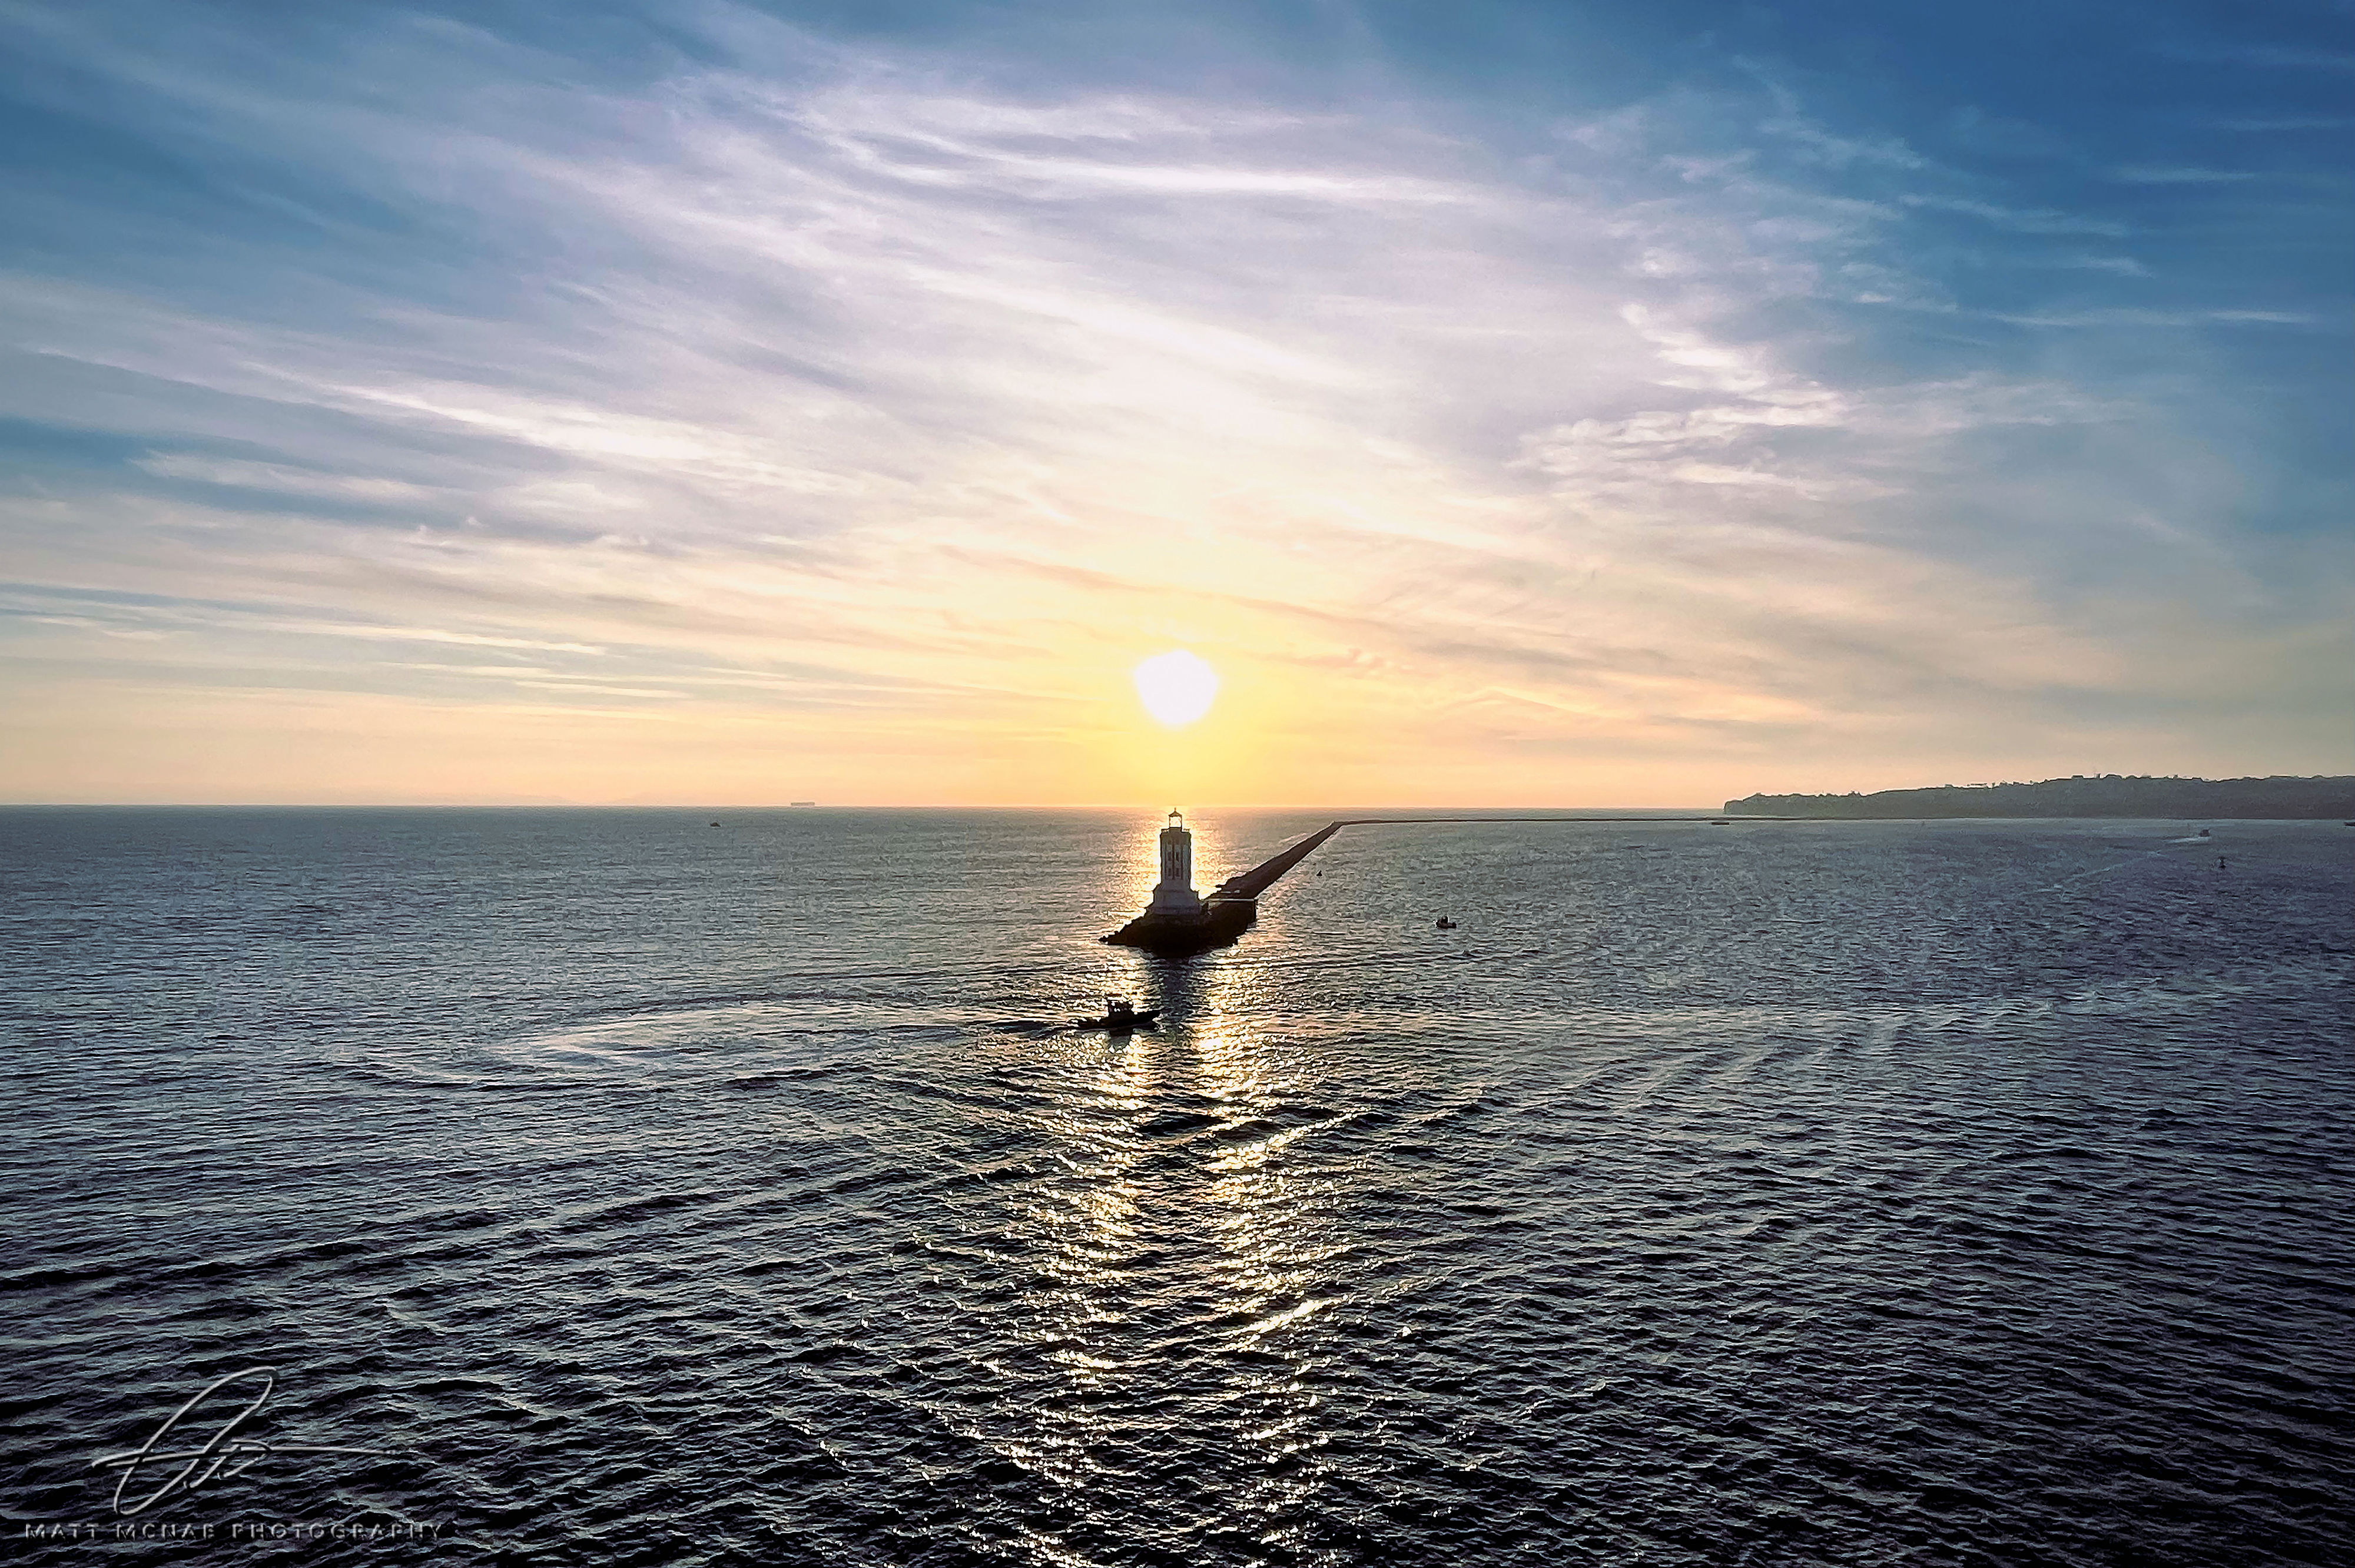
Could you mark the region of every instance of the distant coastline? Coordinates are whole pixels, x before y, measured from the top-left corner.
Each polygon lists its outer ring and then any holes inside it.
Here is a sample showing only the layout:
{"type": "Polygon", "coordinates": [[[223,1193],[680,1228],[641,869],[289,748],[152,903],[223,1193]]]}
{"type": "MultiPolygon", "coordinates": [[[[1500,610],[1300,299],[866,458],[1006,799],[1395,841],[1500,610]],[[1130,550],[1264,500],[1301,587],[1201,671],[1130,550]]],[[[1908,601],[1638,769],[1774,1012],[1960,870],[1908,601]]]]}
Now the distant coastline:
{"type": "Polygon", "coordinates": [[[2039,782],[1944,786],[1841,795],[1755,795],[1724,803],[1726,814],[1831,818],[2097,817],[2297,819],[2355,818],[2355,777],[2254,777],[2216,781],[2156,776],[2083,775],[2039,782]]]}

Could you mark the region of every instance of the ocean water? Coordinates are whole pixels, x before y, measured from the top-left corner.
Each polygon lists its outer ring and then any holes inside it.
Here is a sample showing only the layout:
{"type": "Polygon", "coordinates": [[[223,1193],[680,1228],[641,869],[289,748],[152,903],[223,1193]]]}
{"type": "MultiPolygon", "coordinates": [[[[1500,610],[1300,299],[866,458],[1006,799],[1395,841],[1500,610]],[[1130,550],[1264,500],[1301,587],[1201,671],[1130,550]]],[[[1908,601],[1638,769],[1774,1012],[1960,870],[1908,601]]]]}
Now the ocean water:
{"type": "MultiPolygon", "coordinates": [[[[14,1561],[55,1562],[1023,1564],[2271,1564],[2355,1562],[2355,832],[2334,823],[1461,824],[1344,829],[1265,900],[1259,928],[1189,964],[1103,947],[1092,940],[1142,905],[1157,818],[1141,813],[13,810],[0,814],[5,1227],[0,1230],[1,1522],[14,1561]],[[119,1472],[92,1465],[133,1449],[214,1381],[266,1367],[268,1402],[228,1432],[261,1375],[232,1381],[155,1443],[197,1452],[236,1440],[358,1451],[237,1450],[238,1472],[120,1515],[119,1472]],[[1163,1009],[1157,1031],[1112,1040],[1068,1027],[1111,991],[1163,1009]]],[[[1201,813],[1204,885],[1340,813],[1201,813]]],[[[130,1477],[129,1509],[180,1467],[150,1465],[130,1477]]]]}

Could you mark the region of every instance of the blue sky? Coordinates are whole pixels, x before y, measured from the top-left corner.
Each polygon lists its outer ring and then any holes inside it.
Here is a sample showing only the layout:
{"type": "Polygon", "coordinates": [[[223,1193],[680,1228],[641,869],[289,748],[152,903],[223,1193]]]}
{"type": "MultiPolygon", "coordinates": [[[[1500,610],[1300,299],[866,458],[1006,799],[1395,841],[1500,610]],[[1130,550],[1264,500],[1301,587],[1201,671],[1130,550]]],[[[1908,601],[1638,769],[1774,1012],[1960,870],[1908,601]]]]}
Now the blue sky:
{"type": "Polygon", "coordinates": [[[0,791],[14,799],[1157,800],[1686,804],[1770,788],[1871,787],[2087,772],[2352,772],[2349,446],[2355,7],[2280,5],[970,6],[0,5],[0,718],[15,734],[0,791]],[[1142,734],[1124,670],[1172,645],[1217,664],[1228,695],[1178,751],[1142,734]]]}

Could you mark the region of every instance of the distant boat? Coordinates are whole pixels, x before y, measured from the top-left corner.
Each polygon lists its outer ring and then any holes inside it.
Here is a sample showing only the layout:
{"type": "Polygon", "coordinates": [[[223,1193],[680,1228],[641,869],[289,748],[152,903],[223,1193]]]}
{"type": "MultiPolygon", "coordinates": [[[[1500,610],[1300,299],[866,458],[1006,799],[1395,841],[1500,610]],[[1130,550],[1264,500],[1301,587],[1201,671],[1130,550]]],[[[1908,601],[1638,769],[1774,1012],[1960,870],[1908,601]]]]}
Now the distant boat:
{"type": "Polygon", "coordinates": [[[1444,930],[1452,930],[1456,928],[1456,923],[1452,919],[1444,916],[1438,918],[1435,923],[1436,929],[1444,930]]]}
{"type": "Polygon", "coordinates": [[[793,806],[815,806],[817,803],[811,800],[792,801],[788,804],[793,806]]]}

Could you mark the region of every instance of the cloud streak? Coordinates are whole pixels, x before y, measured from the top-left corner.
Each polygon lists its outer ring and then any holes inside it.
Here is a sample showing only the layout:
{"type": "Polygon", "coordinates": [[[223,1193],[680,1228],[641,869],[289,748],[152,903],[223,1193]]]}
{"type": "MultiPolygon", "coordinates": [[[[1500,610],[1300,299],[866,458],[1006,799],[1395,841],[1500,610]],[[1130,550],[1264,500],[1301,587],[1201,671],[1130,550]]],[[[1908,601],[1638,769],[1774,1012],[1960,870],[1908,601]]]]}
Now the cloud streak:
{"type": "MultiPolygon", "coordinates": [[[[1197,784],[1228,799],[1461,799],[1479,758],[1508,799],[1625,799],[1643,763],[1666,800],[1717,798],[1795,746],[1902,781],[1961,755],[2082,757],[2088,693],[2113,705],[2119,767],[2200,767],[2210,741],[2155,720],[2180,670],[2155,638],[2264,678],[2284,625],[2328,626],[2347,606],[2344,571],[2314,571],[2295,498],[2253,528],[2218,475],[2255,458],[2189,358],[2149,364],[2149,328],[2196,338],[2303,325],[2307,310],[2222,294],[2136,253],[2148,222],[2016,190],[1912,136],[1854,122],[1761,66],[1523,133],[1407,95],[1348,105],[953,71],[918,50],[821,42],[742,12],[711,11],[701,61],[626,81],[429,17],[388,21],[300,69],[253,70],[170,34],[53,19],[39,47],[151,97],[144,134],[197,123],[221,165],[253,159],[231,223],[161,200],[107,211],[132,233],[189,256],[176,272],[109,256],[0,273],[0,327],[33,376],[0,411],[35,434],[4,511],[22,582],[7,634],[25,720],[58,737],[60,691],[132,739],[154,724],[141,660],[251,709],[257,691],[347,689],[396,737],[432,735],[456,708],[655,725],[606,788],[695,799],[707,742],[797,768],[772,795],[911,798],[910,755],[972,798],[1109,799],[1157,788],[1124,764],[1123,673],[1142,653],[1190,645],[1229,673],[1231,729],[1206,736],[1197,784]],[[528,667],[337,656],[337,645],[402,642],[532,654],[528,667]]],[[[2251,181],[2206,163],[2110,163],[2125,185],[2190,189],[2251,181]]],[[[2239,737],[2300,734],[2328,683],[2239,737]]],[[[542,791],[544,763],[516,761],[505,791],[542,791]]],[[[259,754],[274,721],[240,718],[259,754]]],[[[47,793],[37,762],[8,787],[47,793]]]]}

